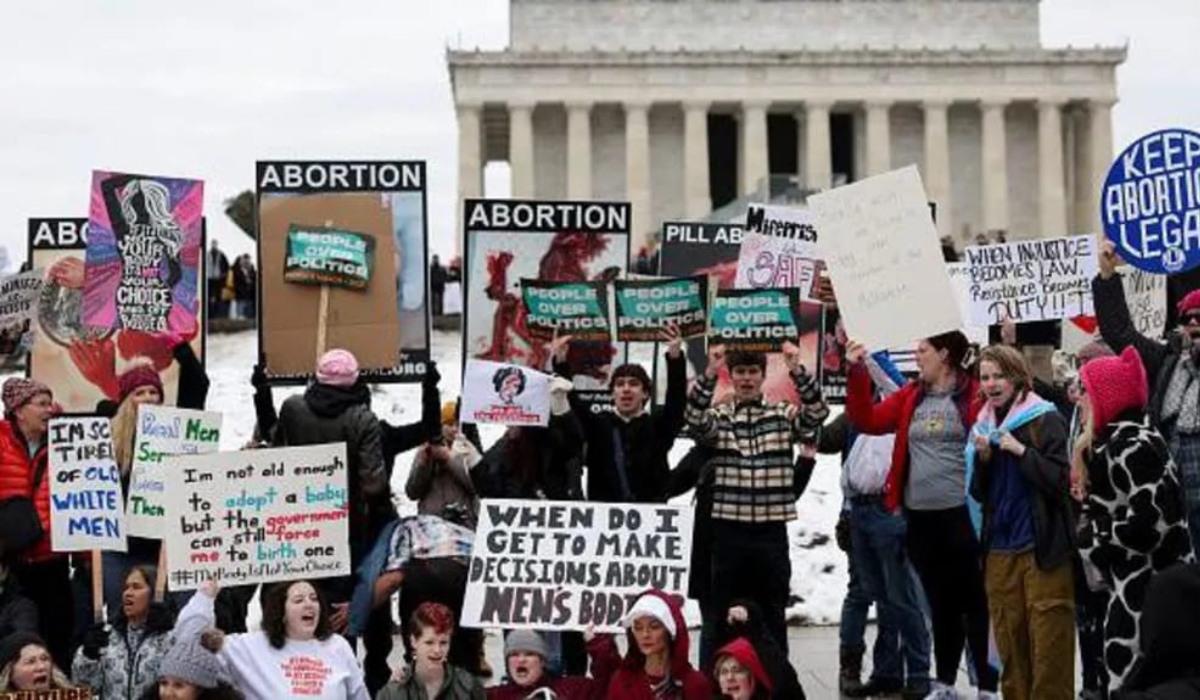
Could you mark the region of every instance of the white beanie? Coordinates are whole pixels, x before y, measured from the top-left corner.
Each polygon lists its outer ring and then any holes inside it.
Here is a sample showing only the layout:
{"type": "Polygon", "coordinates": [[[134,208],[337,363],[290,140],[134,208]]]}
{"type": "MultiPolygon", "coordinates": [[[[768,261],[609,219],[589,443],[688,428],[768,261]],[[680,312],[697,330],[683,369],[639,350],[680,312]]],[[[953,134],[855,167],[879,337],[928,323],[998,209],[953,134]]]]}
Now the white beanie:
{"type": "Polygon", "coordinates": [[[672,638],[676,638],[677,630],[674,616],[668,604],[657,595],[647,594],[638,599],[626,614],[623,620],[623,625],[627,628],[631,627],[636,619],[649,616],[658,620],[666,629],[672,638]]]}

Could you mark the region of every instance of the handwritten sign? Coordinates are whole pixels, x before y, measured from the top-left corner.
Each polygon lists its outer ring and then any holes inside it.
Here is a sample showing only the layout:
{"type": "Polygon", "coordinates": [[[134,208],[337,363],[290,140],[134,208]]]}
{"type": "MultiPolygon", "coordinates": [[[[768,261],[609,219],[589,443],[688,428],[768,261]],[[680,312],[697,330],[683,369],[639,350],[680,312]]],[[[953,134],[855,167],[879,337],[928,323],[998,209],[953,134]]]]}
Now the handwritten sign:
{"type": "Polygon", "coordinates": [[[49,460],[51,539],[54,551],[65,552],[97,550],[126,552],[126,541],[120,473],[114,459],[110,431],[110,419],[102,417],[53,418],[49,426],[49,460]]]}
{"type": "Polygon", "coordinates": [[[525,326],[531,337],[544,341],[550,340],[556,335],[571,335],[574,342],[611,342],[611,334],[608,310],[608,292],[606,282],[557,282],[532,279],[521,279],[523,301],[526,309],[525,326]]]}
{"type": "Polygon", "coordinates": [[[137,425],[129,484],[129,495],[126,507],[126,524],[129,535],[152,539],[162,539],[167,522],[165,507],[166,473],[165,458],[172,455],[204,454],[217,451],[223,414],[148,404],[143,404],[138,408],[137,425]]]}
{"type": "Polygon", "coordinates": [[[807,201],[821,232],[820,248],[838,296],[839,308],[849,337],[875,349],[906,345],[916,340],[960,328],[960,313],[953,294],[927,197],[916,166],[910,166],[810,196],[807,201]]]}
{"type": "Polygon", "coordinates": [[[684,595],[687,585],[694,514],[691,507],[546,501],[485,500],[481,509],[461,618],[463,626],[561,630],[581,630],[593,625],[600,632],[617,632],[627,610],[644,591],[651,588],[684,595]]]}
{"type": "Polygon", "coordinates": [[[966,247],[964,254],[970,277],[969,290],[970,322],[976,325],[998,324],[1006,317],[1018,323],[1090,315],[1092,311],[1091,279],[1096,275],[1097,263],[1094,237],[1085,235],[1058,239],[1026,240],[994,245],[966,247]]]}
{"type": "Polygon", "coordinates": [[[814,292],[814,282],[823,266],[817,246],[817,231],[811,212],[806,209],[793,207],[751,204],[747,214],[747,226],[740,246],[735,287],[741,289],[782,288],[796,287],[800,290],[802,299],[818,300],[814,292]]]}
{"type": "Polygon", "coordinates": [[[38,301],[42,291],[44,274],[42,270],[32,270],[0,278],[0,356],[25,353],[29,350],[33,342],[32,319],[37,315],[38,301]]]}
{"type": "Polygon", "coordinates": [[[1127,306],[1132,322],[1139,333],[1152,338],[1162,337],[1166,326],[1167,310],[1167,276],[1150,273],[1130,267],[1120,269],[1127,306]]]}
{"type": "Polygon", "coordinates": [[[352,289],[366,289],[370,281],[374,264],[375,240],[373,236],[343,230],[307,227],[290,225],[287,233],[284,275],[284,281],[293,283],[335,286],[352,289]]]}
{"type": "Polygon", "coordinates": [[[461,420],[467,423],[486,423],[506,425],[524,425],[547,426],[549,421],[549,402],[550,376],[521,366],[474,359],[469,359],[466,364],[463,381],[461,420]]]}
{"type": "Polygon", "coordinates": [[[652,342],[660,340],[662,329],[673,324],[678,327],[681,337],[688,338],[703,335],[707,327],[706,309],[708,276],[696,276],[687,278],[644,280],[614,280],[616,311],[617,340],[623,342],[652,342]]]}
{"type": "Polygon", "coordinates": [[[192,590],[208,579],[232,585],[341,576],[351,573],[349,545],[349,509],[345,443],[172,457],[165,459],[167,516],[166,536],[169,586],[171,590],[192,590]]]}
{"type": "Polygon", "coordinates": [[[723,344],[729,349],[764,352],[779,352],[785,342],[797,343],[799,338],[799,324],[795,313],[799,305],[799,290],[791,289],[736,290],[724,289],[717,292],[710,314],[709,344],[723,344]]]}

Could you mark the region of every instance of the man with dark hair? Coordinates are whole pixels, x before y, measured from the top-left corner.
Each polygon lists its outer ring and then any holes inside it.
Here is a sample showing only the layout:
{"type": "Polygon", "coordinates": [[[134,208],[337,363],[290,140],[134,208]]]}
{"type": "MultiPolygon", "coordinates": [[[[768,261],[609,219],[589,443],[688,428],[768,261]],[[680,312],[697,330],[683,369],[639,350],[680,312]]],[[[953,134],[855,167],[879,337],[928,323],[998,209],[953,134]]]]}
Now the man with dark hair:
{"type": "MultiPolygon", "coordinates": [[[[667,391],[663,406],[658,411],[648,412],[646,406],[652,396],[653,384],[644,367],[632,363],[621,365],[612,372],[610,382],[614,411],[595,413],[572,392],[570,396],[572,410],[582,425],[587,443],[587,496],[590,501],[613,503],[627,502],[646,503],[665,502],[669,469],[667,456],[682,426],[686,393],[686,369],[678,329],[673,326],[663,330],[663,340],[667,342],[667,391]]],[[[556,374],[568,379],[572,376],[566,357],[570,336],[555,339],[552,348],[556,374]]]]}

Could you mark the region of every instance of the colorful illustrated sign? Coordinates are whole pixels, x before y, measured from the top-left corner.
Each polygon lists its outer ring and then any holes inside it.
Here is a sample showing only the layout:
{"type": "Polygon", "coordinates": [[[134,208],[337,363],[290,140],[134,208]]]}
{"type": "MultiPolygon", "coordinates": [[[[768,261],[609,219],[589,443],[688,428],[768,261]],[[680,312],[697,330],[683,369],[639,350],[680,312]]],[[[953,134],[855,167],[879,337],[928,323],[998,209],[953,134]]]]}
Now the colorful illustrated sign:
{"type": "Polygon", "coordinates": [[[739,253],[736,288],[743,289],[782,288],[793,287],[799,289],[802,299],[820,302],[815,281],[824,264],[814,257],[813,245],[798,239],[790,239],[754,233],[746,231],[739,253]]]}
{"type": "Polygon", "coordinates": [[[690,506],[602,504],[537,500],[486,500],[482,503],[460,623],[468,627],[518,629],[583,630],[593,626],[597,632],[617,632],[630,605],[648,589],[655,588],[670,594],[686,595],[691,553],[694,511],[690,506]]]}
{"type": "Polygon", "coordinates": [[[169,590],[193,590],[209,579],[233,585],[350,575],[348,480],[345,443],[168,457],[164,463],[168,523],[165,532],[169,590]]]}
{"type": "Polygon", "coordinates": [[[374,264],[375,241],[372,236],[337,229],[318,229],[294,225],[289,228],[287,236],[287,249],[284,268],[284,280],[292,283],[335,286],[353,289],[364,289],[368,286],[374,264]]]}
{"type": "Polygon", "coordinates": [[[202,234],[203,182],[196,180],[93,171],[86,260],[83,325],[104,330],[123,329],[156,332],[194,333],[197,315],[202,234]]]}
{"type": "Polygon", "coordinates": [[[17,355],[23,355],[29,351],[34,341],[35,335],[32,329],[32,321],[36,316],[38,301],[42,293],[44,270],[33,270],[0,277],[0,358],[17,355]]]}
{"type": "Polygon", "coordinates": [[[97,550],[126,552],[126,534],[120,473],[115,461],[110,432],[110,419],[103,417],[79,418],[55,418],[50,421],[48,436],[50,499],[51,541],[54,552],[69,552],[97,550]]]}
{"type": "Polygon", "coordinates": [[[1200,133],[1184,129],[1167,129],[1143,136],[1128,147],[1116,158],[1107,175],[1100,199],[1100,215],[1107,237],[1115,243],[1122,258],[1139,269],[1160,274],[1181,272],[1200,265],[1200,133]]]}
{"type": "Polygon", "coordinates": [[[737,290],[718,290],[710,311],[710,329],[708,339],[709,344],[723,344],[729,350],[738,350],[764,352],[779,352],[785,342],[799,343],[799,323],[794,310],[799,307],[799,290],[791,289],[737,290]]]}
{"type": "Polygon", "coordinates": [[[618,341],[639,342],[653,342],[661,340],[663,328],[675,325],[684,339],[703,336],[707,328],[708,277],[703,276],[673,279],[635,280],[617,280],[613,282],[615,296],[617,337],[618,341]]]}
{"type": "Polygon", "coordinates": [[[176,408],[150,404],[143,404],[138,407],[138,413],[126,508],[126,522],[129,535],[151,539],[162,539],[167,525],[165,495],[167,477],[165,473],[167,457],[175,455],[204,454],[218,451],[222,418],[221,413],[176,408]]]}
{"type": "Polygon", "coordinates": [[[608,290],[606,282],[553,282],[524,278],[521,282],[522,295],[526,313],[526,327],[533,339],[544,342],[551,340],[557,335],[570,335],[575,342],[611,342],[611,334],[608,309],[608,290]]]}
{"type": "Polygon", "coordinates": [[[968,246],[964,252],[964,260],[968,268],[969,322],[978,327],[1000,323],[1006,318],[1018,323],[1070,317],[1093,314],[1091,280],[1096,274],[1098,266],[1094,236],[1085,235],[1055,239],[1028,240],[985,246],[968,246]]]}
{"type": "Polygon", "coordinates": [[[462,386],[461,422],[524,426],[547,426],[550,418],[549,398],[551,376],[522,366],[471,359],[466,362],[462,386]]]}

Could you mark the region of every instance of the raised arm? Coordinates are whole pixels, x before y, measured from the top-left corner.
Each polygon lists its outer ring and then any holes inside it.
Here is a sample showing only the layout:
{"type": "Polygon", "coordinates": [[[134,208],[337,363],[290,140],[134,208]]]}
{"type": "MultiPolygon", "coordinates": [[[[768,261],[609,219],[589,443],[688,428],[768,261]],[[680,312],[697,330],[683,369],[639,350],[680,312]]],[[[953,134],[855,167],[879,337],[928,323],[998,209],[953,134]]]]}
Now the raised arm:
{"type": "Polygon", "coordinates": [[[1167,345],[1149,338],[1138,332],[1132,323],[1126,301],[1121,276],[1115,271],[1116,259],[1115,247],[1111,241],[1105,240],[1100,243],[1099,262],[1099,273],[1092,283],[1095,314],[1102,337],[1115,353],[1120,353],[1125,347],[1132,346],[1137,350],[1146,366],[1147,376],[1156,377],[1158,369],[1169,351],[1167,345]]]}
{"type": "Polygon", "coordinates": [[[847,349],[847,359],[851,364],[847,382],[846,412],[853,427],[860,432],[871,435],[883,435],[895,432],[898,426],[900,410],[907,393],[903,390],[892,394],[878,403],[874,402],[873,384],[869,373],[863,361],[865,350],[861,344],[851,341],[847,349]]]}
{"type": "Polygon", "coordinates": [[[796,388],[800,403],[791,419],[793,440],[806,445],[816,445],[821,427],[829,416],[829,409],[823,398],[820,385],[815,375],[809,374],[800,360],[800,349],[790,342],[784,344],[783,350],[792,380],[796,388]]]}
{"type": "Polygon", "coordinates": [[[172,354],[179,366],[178,392],[176,405],[182,408],[204,410],[210,381],[203,366],[188,341],[181,341],[172,348],[172,354]]]}
{"type": "Polygon", "coordinates": [[[668,344],[668,349],[665,355],[667,378],[665,399],[661,408],[654,417],[656,422],[656,435],[661,439],[673,441],[683,427],[687,392],[686,362],[682,352],[682,341],[676,328],[672,327],[663,332],[668,344]]]}
{"type": "MultiPolygon", "coordinates": [[[[434,448],[427,446],[419,450],[413,460],[405,488],[406,495],[411,500],[420,502],[428,493],[432,486],[437,465],[437,459],[431,459],[430,450],[434,448]]],[[[447,451],[447,447],[441,447],[441,451],[447,451]]]]}
{"type": "Polygon", "coordinates": [[[709,348],[708,359],[705,371],[696,381],[688,396],[684,416],[686,424],[690,427],[693,438],[699,443],[713,443],[717,437],[717,425],[711,407],[714,392],[719,372],[725,366],[725,349],[723,345],[716,345],[709,348]]]}

